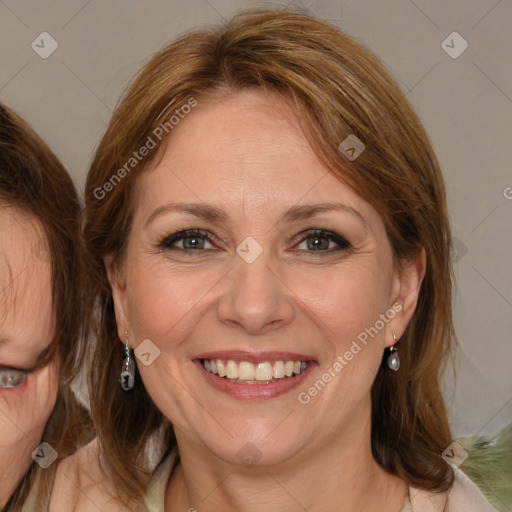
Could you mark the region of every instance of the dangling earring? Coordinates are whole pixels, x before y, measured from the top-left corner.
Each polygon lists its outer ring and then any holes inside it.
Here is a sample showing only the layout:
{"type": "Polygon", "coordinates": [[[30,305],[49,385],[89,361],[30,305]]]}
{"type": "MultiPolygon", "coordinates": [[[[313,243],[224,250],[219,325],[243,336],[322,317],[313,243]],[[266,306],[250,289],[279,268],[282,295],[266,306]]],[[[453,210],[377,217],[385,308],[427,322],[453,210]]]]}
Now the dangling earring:
{"type": "MultiPolygon", "coordinates": [[[[396,371],[398,370],[400,366],[400,362],[398,354],[394,344],[393,346],[390,347],[389,351],[390,353],[387,360],[387,363],[390,369],[396,371]]],[[[392,331],[394,341],[396,342],[397,341],[395,333],[392,331]]]]}
{"type": "Polygon", "coordinates": [[[120,375],[120,380],[123,391],[129,391],[134,387],[135,375],[135,364],[130,351],[129,345],[128,334],[127,335],[126,343],[124,347],[124,358],[122,364],[122,369],[120,375]]]}

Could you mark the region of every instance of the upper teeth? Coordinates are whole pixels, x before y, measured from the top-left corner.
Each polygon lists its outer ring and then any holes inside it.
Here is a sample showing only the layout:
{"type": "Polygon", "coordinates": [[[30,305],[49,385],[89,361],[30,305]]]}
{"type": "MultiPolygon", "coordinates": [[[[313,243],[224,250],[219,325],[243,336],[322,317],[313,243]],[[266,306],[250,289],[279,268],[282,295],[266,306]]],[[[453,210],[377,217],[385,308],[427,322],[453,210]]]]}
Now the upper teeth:
{"type": "Polygon", "coordinates": [[[229,379],[238,379],[246,381],[269,381],[273,379],[279,379],[301,374],[307,367],[309,363],[298,361],[276,361],[272,364],[266,361],[255,364],[245,361],[238,363],[233,360],[214,360],[204,359],[203,364],[205,369],[210,372],[229,379]]]}

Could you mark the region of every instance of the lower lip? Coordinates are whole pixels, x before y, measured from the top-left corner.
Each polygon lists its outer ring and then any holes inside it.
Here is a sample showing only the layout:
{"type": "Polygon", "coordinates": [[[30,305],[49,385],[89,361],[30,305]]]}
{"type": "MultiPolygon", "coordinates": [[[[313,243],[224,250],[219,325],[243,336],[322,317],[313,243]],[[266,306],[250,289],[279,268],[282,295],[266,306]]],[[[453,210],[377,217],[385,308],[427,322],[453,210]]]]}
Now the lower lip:
{"type": "Polygon", "coordinates": [[[200,360],[195,360],[194,362],[205,379],[212,387],[234,398],[241,400],[265,400],[272,399],[287,393],[299,386],[314,368],[317,364],[312,361],[308,363],[308,367],[298,376],[286,378],[280,381],[267,384],[243,384],[232,382],[226,378],[222,378],[206,370],[200,360]]]}

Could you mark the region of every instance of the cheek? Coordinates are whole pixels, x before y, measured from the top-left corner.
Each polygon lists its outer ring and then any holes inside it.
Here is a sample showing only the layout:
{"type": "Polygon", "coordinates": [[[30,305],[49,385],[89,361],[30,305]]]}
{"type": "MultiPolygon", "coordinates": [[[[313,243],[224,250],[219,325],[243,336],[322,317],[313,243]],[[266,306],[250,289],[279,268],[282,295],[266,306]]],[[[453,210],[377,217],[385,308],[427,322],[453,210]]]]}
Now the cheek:
{"type": "MultiPolygon", "coordinates": [[[[293,269],[288,267],[280,276],[293,293],[289,300],[295,301],[298,316],[304,314],[317,321],[327,338],[331,341],[337,352],[367,328],[374,325],[380,314],[385,312],[388,298],[387,275],[372,254],[360,256],[335,267],[293,269]]],[[[227,271],[225,266],[207,263],[203,266],[175,266],[169,262],[161,261],[151,267],[140,261],[134,263],[129,278],[130,285],[127,291],[129,313],[137,344],[148,337],[157,345],[165,340],[166,346],[173,340],[184,340],[203,315],[203,304],[207,309],[209,292],[215,294],[215,288],[222,285],[221,280],[227,271]]]]}
{"type": "Polygon", "coordinates": [[[355,263],[346,263],[328,271],[318,273],[313,277],[301,276],[293,286],[294,292],[311,312],[322,321],[326,335],[334,344],[337,352],[344,351],[358,335],[375,324],[381,314],[385,312],[389,295],[386,276],[369,257],[368,260],[355,263]]]}
{"type": "Polygon", "coordinates": [[[209,266],[208,270],[199,268],[177,268],[165,262],[160,262],[155,266],[147,268],[139,263],[129,276],[129,287],[126,292],[128,298],[129,318],[138,343],[147,337],[157,344],[163,340],[168,345],[173,339],[177,340],[184,339],[187,333],[196,323],[195,318],[201,310],[201,303],[208,300],[208,292],[212,291],[227,270],[216,272],[215,266],[209,266]]]}
{"type": "Polygon", "coordinates": [[[30,374],[24,384],[15,388],[0,391],[0,430],[2,434],[2,446],[6,446],[21,438],[32,435],[41,435],[55,405],[58,389],[58,376],[55,369],[46,368],[35,374],[30,374]]]}

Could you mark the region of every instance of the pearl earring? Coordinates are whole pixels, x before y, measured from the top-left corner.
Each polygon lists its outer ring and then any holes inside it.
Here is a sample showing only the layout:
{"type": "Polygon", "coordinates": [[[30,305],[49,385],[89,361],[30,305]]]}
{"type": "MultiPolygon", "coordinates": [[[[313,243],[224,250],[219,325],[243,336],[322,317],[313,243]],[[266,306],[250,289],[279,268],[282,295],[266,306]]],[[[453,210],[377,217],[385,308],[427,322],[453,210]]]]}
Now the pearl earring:
{"type": "MultiPolygon", "coordinates": [[[[394,345],[390,347],[389,351],[390,353],[387,360],[387,363],[390,369],[396,371],[399,369],[400,365],[400,361],[395,345],[394,345]]],[[[395,334],[393,330],[392,332],[394,340],[396,344],[397,339],[395,334]]]]}

